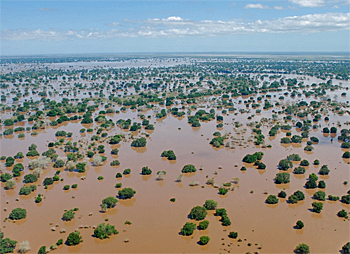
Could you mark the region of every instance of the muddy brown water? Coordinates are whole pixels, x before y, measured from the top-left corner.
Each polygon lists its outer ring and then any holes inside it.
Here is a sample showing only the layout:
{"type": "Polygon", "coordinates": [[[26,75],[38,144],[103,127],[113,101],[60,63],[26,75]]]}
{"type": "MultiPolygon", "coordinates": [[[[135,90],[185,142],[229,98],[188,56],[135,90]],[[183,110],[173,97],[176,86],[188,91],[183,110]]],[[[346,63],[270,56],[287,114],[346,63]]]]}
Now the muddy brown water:
{"type": "MultiPolygon", "coordinates": [[[[316,214],[311,211],[312,195],[319,189],[307,190],[303,187],[309,174],[318,172],[321,166],[326,164],[331,171],[329,176],[319,176],[319,180],[324,180],[327,186],[325,190],[327,195],[342,196],[349,190],[349,185],[344,185],[343,181],[350,181],[348,160],[341,158],[342,153],[348,150],[340,148],[340,143],[335,139],[332,143],[330,135],[324,135],[320,132],[324,126],[334,126],[339,120],[343,128],[349,128],[343,123],[349,119],[347,113],[343,116],[329,112],[330,122],[318,121],[322,128],[310,131],[309,136],[316,136],[320,141],[312,152],[304,152],[305,142],[300,145],[281,145],[279,140],[287,134],[281,130],[276,137],[269,137],[267,133],[272,126],[262,126],[262,132],[265,136],[266,144],[271,144],[273,148],[261,148],[246,140],[251,134],[250,128],[245,126],[246,122],[258,121],[264,117],[271,117],[272,108],[254,116],[252,120],[246,120],[251,113],[224,115],[224,127],[219,130],[222,134],[228,133],[237,138],[243,136],[242,146],[236,144],[234,149],[222,147],[217,149],[208,144],[217,128],[215,121],[203,123],[200,128],[192,128],[187,122],[187,117],[177,118],[170,115],[162,119],[155,119],[155,112],[149,110],[143,114],[152,116],[149,122],[155,125],[155,131],[147,131],[149,135],[146,148],[132,148],[130,140],[112,146],[105,144],[105,154],[108,159],[102,166],[96,167],[90,162],[85,173],[68,172],[62,169],[60,174],[64,181],[56,182],[46,190],[41,184],[44,178],[53,176],[56,169],[49,167],[37,182],[38,187],[35,192],[27,196],[18,195],[24,175],[30,172],[27,167],[16,180],[17,186],[12,190],[6,190],[1,182],[1,226],[5,236],[18,241],[28,240],[34,253],[43,245],[48,247],[61,238],[65,241],[69,233],[77,229],[81,232],[84,242],[74,247],[69,247],[64,244],[54,251],[58,253],[194,253],[243,253],[256,251],[261,246],[260,253],[291,253],[299,243],[307,243],[312,253],[338,253],[341,248],[350,238],[349,221],[337,217],[337,212],[343,209],[349,212],[350,207],[337,201],[324,201],[324,208],[320,214],[316,214]],[[218,207],[226,208],[232,225],[224,228],[212,211],[208,211],[209,228],[203,231],[196,230],[192,236],[185,237],[178,234],[185,223],[191,221],[188,217],[191,208],[197,205],[203,205],[206,199],[212,199],[218,202],[218,207]],[[305,175],[295,175],[291,173],[291,180],[289,184],[277,185],[272,181],[279,171],[277,167],[278,161],[295,152],[310,162],[305,175]],[[115,208],[110,209],[105,213],[100,212],[101,200],[108,196],[118,196],[115,184],[121,182],[124,187],[130,187],[136,190],[136,195],[131,200],[119,200],[115,208]],[[296,204],[289,204],[282,198],[277,205],[266,205],[265,200],[270,193],[276,195],[283,189],[290,195],[297,190],[302,190],[305,194],[305,200],[296,204]],[[93,237],[93,226],[104,222],[115,225],[119,233],[108,239],[100,240],[93,237]],[[264,154],[262,161],[267,165],[266,170],[258,170],[252,165],[243,163],[242,158],[247,154],[263,150],[264,154]],[[223,196],[218,194],[218,189],[205,184],[208,178],[214,178],[216,184],[231,182],[234,190],[223,196]],[[27,209],[27,218],[16,222],[6,220],[12,208],[21,207],[27,209]],[[193,174],[185,174],[180,183],[175,181],[185,164],[193,164],[204,169],[193,174]],[[61,220],[64,210],[79,208],[73,220],[68,223],[61,220]],[[172,149],[175,153],[178,159],[173,163],[160,157],[161,152],[172,149]],[[233,121],[240,121],[248,131],[244,134],[236,134],[234,128],[233,121]],[[121,172],[126,168],[131,168],[131,175],[119,179],[115,178],[116,173],[121,172]],[[211,240],[207,246],[197,244],[201,235],[208,235],[211,240]],[[151,176],[140,176],[142,166],[149,166],[153,171],[151,176]],[[156,171],[167,171],[164,180],[156,181],[156,171]],[[242,242],[228,238],[229,231],[236,231],[242,242]],[[306,225],[301,231],[292,228],[299,219],[306,225]],[[35,204],[34,199],[39,193],[45,195],[41,204],[35,204]],[[62,186],[78,183],[78,188],[64,191],[62,186]],[[122,165],[112,168],[108,163],[117,158],[122,165]],[[118,148],[120,153],[116,156],[110,154],[112,148],[118,148]],[[191,181],[199,181],[199,186],[189,187],[191,181]],[[320,160],[320,166],[311,165],[316,158],[320,160]],[[233,179],[239,177],[239,184],[233,184],[233,179]],[[131,221],[133,225],[124,225],[125,220],[131,221]],[[239,171],[243,165],[247,167],[247,171],[239,171]],[[170,198],[177,198],[175,203],[170,202],[170,198]],[[59,233],[62,228],[66,228],[66,233],[59,233]],[[104,176],[103,180],[97,180],[97,176],[104,176]],[[80,180],[81,176],[86,176],[86,180],[80,180]]],[[[33,143],[37,144],[39,153],[47,150],[47,143],[56,140],[55,131],[65,130],[73,133],[72,141],[83,139],[89,140],[92,134],[79,134],[81,128],[96,127],[97,125],[82,125],[76,121],[37,131],[38,136],[32,136],[26,131],[24,139],[18,139],[18,133],[0,139],[1,155],[12,156],[21,151],[25,154],[29,145],[33,143]]],[[[136,110],[129,110],[105,116],[116,121],[121,118],[140,122],[136,110]]],[[[115,127],[108,131],[109,135],[124,133],[128,136],[128,132],[115,127]]],[[[26,157],[15,162],[27,166],[31,158],[26,157]]],[[[309,101],[318,99],[313,98],[295,97],[295,101],[303,99],[309,101]]],[[[58,156],[65,156],[63,150],[56,148],[58,156]]],[[[32,124],[19,123],[15,126],[28,127],[32,124]]],[[[331,93],[331,98],[343,91],[339,90],[331,93]]],[[[271,100],[276,101],[284,91],[279,93],[271,100]]],[[[300,134],[294,127],[291,135],[300,134]]],[[[338,96],[339,100],[343,102],[349,99],[338,96]]],[[[234,104],[239,108],[246,108],[243,104],[234,104]]],[[[132,133],[139,136],[146,131],[142,129],[139,133],[132,133]]],[[[13,168],[5,168],[4,172],[10,172],[13,168]]],[[[2,115],[6,118],[11,114],[8,112],[2,115]]],[[[204,104],[205,110],[209,111],[208,104],[204,104]]],[[[294,101],[289,97],[284,100],[294,101]]],[[[246,100],[240,97],[235,100],[246,100]]]]}

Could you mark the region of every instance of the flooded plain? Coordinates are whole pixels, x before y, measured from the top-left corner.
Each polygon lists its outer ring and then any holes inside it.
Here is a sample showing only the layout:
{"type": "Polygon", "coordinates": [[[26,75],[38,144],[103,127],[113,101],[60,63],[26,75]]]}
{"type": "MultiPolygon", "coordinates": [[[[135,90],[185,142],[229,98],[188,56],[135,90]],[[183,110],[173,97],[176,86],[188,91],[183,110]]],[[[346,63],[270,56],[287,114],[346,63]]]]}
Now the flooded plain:
{"type": "MultiPolygon", "coordinates": [[[[339,253],[341,247],[350,239],[349,220],[337,216],[338,211],[344,209],[349,212],[350,206],[338,201],[321,201],[324,205],[322,212],[318,214],[312,211],[313,194],[319,189],[308,189],[304,187],[310,173],[316,173],[318,178],[326,182],[326,195],[345,196],[350,186],[343,181],[350,181],[348,159],[343,159],[342,154],[350,149],[342,149],[337,139],[341,129],[348,129],[349,111],[341,115],[329,109],[316,124],[321,127],[309,130],[309,137],[315,136],[319,139],[312,152],[304,151],[307,138],[300,144],[280,144],[281,138],[286,136],[286,131],[280,129],[274,138],[268,135],[272,122],[263,122],[263,118],[270,118],[282,105],[265,110],[260,106],[261,112],[241,113],[238,109],[245,109],[244,97],[232,97],[236,111],[232,113],[223,113],[210,103],[215,96],[197,104],[198,109],[215,110],[215,114],[223,115],[223,127],[217,128],[218,121],[201,121],[201,127],[191,127],[186,116],[179,118],[169,113],[160,119],[155,116],[158,110],[150,109],[141,112],[155,127],[152,131],[143,128],[135,132],[125,131],[116,126],[107,131],[108,135],[124,134],[126,138],[115,146],[102,141],[106,151],[100,155],[108,157],[102,166],[95,166],[90,159],[85,173],[71,172],[59,167],[61,181],[55,182],[46,189],[42,185],[43,178],[54,176],[57,169],[49,166],[36,183],[37,190],[26,196],[18,194],[23,184],[23,176],[31,172],[27,166],[31,158],[16,159],[15,163],[21,163],[26,166],[20,177],[15,177],[16,187],[10,190],[5,189],[5,183],[1,183],[1,228],[6,236],[19,242],[28,240],[34,253],[42,246],[51,246],[61,238],[65,241],[69,233],[78,230],[84,241],[76,246],[62,245],[52,252],[59,253],[242,253],[250,252],[269,253],[291,253],[299,243],[307,243],[312,253],[339,253]],[[218,201],[218,208],[225,208],[232,224],[228,226],[222,226],[214,211],[208,211],[209,228],[205,230],[196,229],[191,236],[180,236],[180,230],[186,222],[199,222],[188,218],[192,206],[202,206],[207,199],[218,201]],[[278,162],[291,154],[296,154],[310,162],[305,174],[295,175],[292,168],[287,171],[290,175],[290,184],[274,184],[274,178],[279,171],[278,162]],[[119,188],[115,188],[116,183],[122,183],[122,188],[131,187],[137,192],[132,199],[120,200],[115,207],[101,213],[101,200],[109,196],[117,197],[119,188]],[[288,196],[300,189],[305,195],[305,200],[291,205],[286,198],[279,198],[278,204],[272,205],[264,203],[269,194],[276,195],[284,189],[288,196]],[[115,226],[120,233],[102,241],[94,237],[94,227],[102,223],[108,223],[115,226]],[[255,165],[242,162],[243,156],[261,151],[265,154],[261,161],[266,164],[266,169],[260,171],[255,165]],[[250,138],[254,134],[248,124],[256,121],[262,123],[260,128],[267,146],[255,145],[250,138]],[[227,147],[223,146],[216,148],[209,144],[216,130],[236,143],[227,147]],[[27,219],[16,221],[6,220],[11,210],[18,207],[27,209],[27,219]],[[184,174],[181,183],[176,180],[185,164],[193,164],[198,172],[184,174]],[[62,220],[63,211],[79,207],[74,219],[67,222],[62,220]],[[131,147],[132,138],[147,137],[147,145],[143,148],[131,147]],[[173,150],[177,158],[174,162],[160,156],[164,150],[173,150]],[[217,187],[224,183],[232,183],[231,187],[227,194],[221,196],[217,187]],[[339,128],[336,135],[321,133],[324,126],[339,128]],[[328,165],[330,172],[327,177],[317,174],[322,165],[328,165]],[[198,244],[201,235],[210,236],[210,242],[204,246],[198,244]],[[131,174],[116,179],[116,173],[122,173],[125,168],[131,168],[131,174]],[[152,171],[151,176],[140,175],[143,166],[148,166],[152,171]],[[157,171],[167,171],[164,180],[157,180],[157,171]],[[292,228],[299,219],[306,225],[303,229],[292,228]],[[43,201],[37,205],[34,201],[38,194],[43,194],[43,201]],[[239,232],[236,240],[228,237],[229,231],[239,232]],[[110,162],[116,159],[120,161],[120,166],[110,166],[110,162]],[[63,189],[64,185],[78,184],[77,188],[63,189]],[[218,186],[205,184],[212,177],[218,186]],[[111,149],[119,149],[118,155],[111,155],[111,149]],[[320,160],[320,165],[311,164],[316,159],[320,160]],[[197,186],[189,186],[194,181],[200,182],[197,186]],[[98,176],[103,176],[104,180],[98,180],[98,176]],[[329,121],[322,120],[328,115],[329,121]],[[243,124],[237,128],[236,122],[243,124]],[[175,198],[175,202],[170,202],[170,198],[175,198]],[[247,171],[240,170],[243,165],[247,171]],[[131,221],[131,226],[124,221],[131,221]],[[60,232],[63,227],[65,232],[60,232]]],[[[19,138],[15,135],[4,136],[0,139],[2,156],[14,156],[18,151],[26,154],[30,145],[35,143],[40,154],[48,149],[48,143],[61,139],[54,134],[61,129],[74,134],[65,140],[79,143],[88,142],[95,133],[79,133],[82,128],[98,128],[100,124],[81,124],[79,120],[46,127],[37,131],[38,135],[30,135],[33,130],[23,132],[26,138],[19,138]]],[[[120,119],[141,123],[140,112],[129,107],[124,111],[105,115],[107,119],[112,119],[114,123],[120,119]]],[[[269,92],[272,96],[271,101],[283,104],[304,101],[309,102],[320,98],[303,96],[287,97],[282,101],[278,99],[287,89],[277,92],[269,92]]],[[[348,106],[349,96],[340,96],[349,86],[349,81],[342,81],[342,88],[326,93],[333,99],[348,106]]],[[[307,84],[324,82],[313,77],[303,76],[307,84]]],[[[55,146],[58,156],[66,156],[62,146],[55,146]]],[[[294,116],[286,123],[292,125],[303,118],[294,116]]],[[[293,127],[290,135],[301,135],[301,130],[293,127]]],[[[11,117],[11,111],[2,111],[3,119],[11,117]]],[[[18,122],[13,127],[33,125],[27,122],[18,122]]],[[[278,114],[278,122],[284,123],[284,114],[278,114]]],[[[86,145],[82,145],[79,153],[85,153],[88,149],[86,145]]],[[[2,173],[11,173],[13,167],[6,167],[2,173]]],[[[61,96],[47,97],[59,101],[61,96]]],[[[120,110],[121,106],[115,104],[113,110],[120,110]]],[[[94,119],[103,107],[93,113],[94,119]]],[[[293,168],[298,166],[300,162],[293,162],[293,168]]],[[[9,127],[1,126],[1,133],[9,127]]],[[[253,95],[254,99],[264,94],[253,95]]]]}

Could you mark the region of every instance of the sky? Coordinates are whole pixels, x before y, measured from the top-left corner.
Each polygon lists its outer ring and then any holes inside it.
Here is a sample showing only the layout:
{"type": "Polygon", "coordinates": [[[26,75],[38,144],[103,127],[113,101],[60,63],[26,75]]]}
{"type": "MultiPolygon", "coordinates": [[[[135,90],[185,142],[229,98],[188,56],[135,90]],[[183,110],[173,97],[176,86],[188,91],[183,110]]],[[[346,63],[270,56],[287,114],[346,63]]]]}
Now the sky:
{"type": "Polygon", "coordinates": [[[1,56],[56,54],[122,53],[132,53],[227,52],[350,52],[350,0],[264,0],[206,1],[202,0],[192,1],[147,1],[101,1],[84,0],[68,1],[31,1],[1,0],[0,51],[1,56]]]}

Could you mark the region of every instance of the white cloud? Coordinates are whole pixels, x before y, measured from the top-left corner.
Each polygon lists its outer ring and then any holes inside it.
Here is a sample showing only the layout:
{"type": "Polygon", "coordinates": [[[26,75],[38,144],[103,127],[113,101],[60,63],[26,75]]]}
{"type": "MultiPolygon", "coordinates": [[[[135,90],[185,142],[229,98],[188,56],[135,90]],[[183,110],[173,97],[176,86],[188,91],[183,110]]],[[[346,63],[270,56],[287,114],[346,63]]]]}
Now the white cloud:
{"type": "Polygon", "coordinates": [[[286,9],[280,6],[274,6],[274,9],[279,10],[281,10],[286,9]]]}
{"type": "Polygon", "coordinates": [[[186,37],[202,37],[225,36],[235,34],[272,33],[313,33],[349,29],[350,13],[326,13],[324,14],[311,14],[300,16],[293,16],[269,20],[257,20],[252,22],[211,20],[196,21],[177,17],[170,17],[163,19],[131,20],[125,20],[124,23],[132,23],[133,28],[126,28],[129,26],[119,26],[118,29],[115,28],[107,30],[89,29],[77,30],[64,30],[56,29],[43,30],[39,29],[33,30],[29,29],[13,30],[4,29],[1,33],[1,40],[10,40],[14,41],[25,40],[42,40],[46,41],[59,40],[90,39],[97,39],[145,37],[152,38],[167,37],[171,38],[186,37]]]}
{"type": "Polygon", "coordinates": [[[289,1],[302,7],[320,7],[324,5],[324,0],[289,0],[289,1]]]}
{"type": "Polygon", "coordinates": [[[121,24],[118,22],[111,22],[113,23],[109,23],[106,25],[111,26],[118,26],[121,24]]]}
{"type": "Polygon", "coordinates": [[[266,9],[270,8],[268,6],[264,6],[261,4],[248,4],[243,8],[248,9],[266,9]]]}

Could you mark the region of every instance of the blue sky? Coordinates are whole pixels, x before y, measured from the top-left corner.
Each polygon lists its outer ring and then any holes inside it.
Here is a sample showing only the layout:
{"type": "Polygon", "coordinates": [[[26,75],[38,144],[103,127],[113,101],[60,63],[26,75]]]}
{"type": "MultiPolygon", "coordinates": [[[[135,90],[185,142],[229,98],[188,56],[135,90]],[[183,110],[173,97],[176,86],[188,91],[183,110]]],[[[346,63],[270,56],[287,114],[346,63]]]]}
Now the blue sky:
{"type": "Polygon", "coordinates": [[[56,54],[166,52],[302,52],[349,52],[350,44],[350,0],[308,0],[252,1],[248,0],[230,1],[91,1],[11,1],[1,0],[1,55],[23,55],[56,54]]]}

